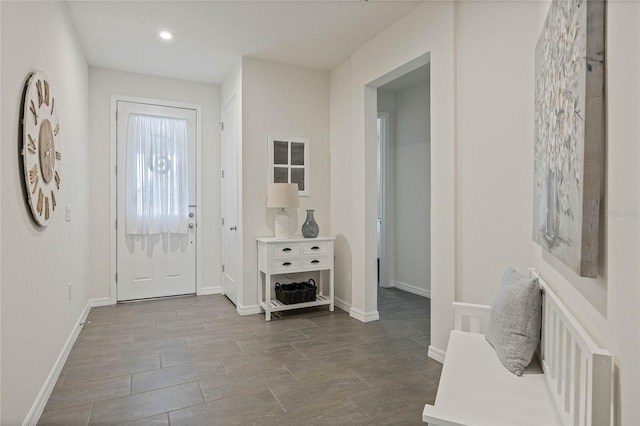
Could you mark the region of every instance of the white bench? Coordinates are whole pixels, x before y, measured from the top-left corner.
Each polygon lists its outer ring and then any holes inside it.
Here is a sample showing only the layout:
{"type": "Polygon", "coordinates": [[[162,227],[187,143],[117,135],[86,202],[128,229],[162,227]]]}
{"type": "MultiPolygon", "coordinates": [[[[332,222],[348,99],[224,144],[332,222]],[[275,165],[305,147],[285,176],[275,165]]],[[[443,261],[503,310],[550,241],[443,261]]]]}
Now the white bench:
{"type": "Polygon", "coordinates": [[[436,399],[434,405],[424,405],[423,420],[431,425],[452,426],[470,425],[505,426],[540,426],[563,425],[583,426],[612,424],[612,391],[613,361],[609,352],[598,347],[589,335],[535,270],[529,270],[530,275],[538,278],[543,298],[541,341],[536,355],[539,363],[532,363],[521,377],[515,376],[504,367],[483,334],[487,328],[490,306],[454,302],[455,329],[451,332],[436,399]]]}

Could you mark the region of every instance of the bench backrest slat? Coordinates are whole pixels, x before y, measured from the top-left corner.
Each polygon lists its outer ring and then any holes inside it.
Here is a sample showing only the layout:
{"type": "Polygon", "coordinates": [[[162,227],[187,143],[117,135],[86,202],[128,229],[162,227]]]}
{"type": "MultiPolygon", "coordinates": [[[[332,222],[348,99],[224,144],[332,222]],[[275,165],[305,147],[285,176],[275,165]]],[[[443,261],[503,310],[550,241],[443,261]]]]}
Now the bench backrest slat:
{"type": "Polygon", "coordinates": [[[613,360],[609,352],[600,348],[593,340],[545,281],[539,275],[536,270],[530,269],[530,276],[538,278],[543,295],[543,313],[541,343],[539,349],[541,362],[549,388],[553,396],[564,424],[577,426],[600,425],[610,425],[612,421],[612,392],[613,360]]]}

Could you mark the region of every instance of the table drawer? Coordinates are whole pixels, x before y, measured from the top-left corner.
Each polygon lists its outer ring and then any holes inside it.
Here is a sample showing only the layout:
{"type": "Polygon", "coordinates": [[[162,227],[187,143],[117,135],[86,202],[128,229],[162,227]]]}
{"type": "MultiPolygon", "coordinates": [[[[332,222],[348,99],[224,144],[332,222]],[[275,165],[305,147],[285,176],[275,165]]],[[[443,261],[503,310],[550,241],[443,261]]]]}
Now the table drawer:
{"type": "Polygon", "coordinates": [[[329,260],[329,256],[325,255],[319,255],[317,256],[306,256],[301,259],[301,264],[302,268],[309,269],[329,268],[330,263],[329,260]]]}
{"type": "Polygon", "coordinates": [[[275,244],[271,247],[272,251],[272,259],[287,257],[294,257],[300,255],[301,251],[300,244],[289,244],[283,243],[285,244],[275,244]]]}
{"type": "Polygon", "coordinates": [[[301,244],[302,253],[303,255],[320,254],[326,254],[329,249],[329,242],[306,242],[301,244]]]}
{"type": "Polygon", "coordinates": [[[280,259],[273,259],[271,265],[272,271],[282,271],[298,269],[300,268],[300,258],[284,258],[280,259]]]}

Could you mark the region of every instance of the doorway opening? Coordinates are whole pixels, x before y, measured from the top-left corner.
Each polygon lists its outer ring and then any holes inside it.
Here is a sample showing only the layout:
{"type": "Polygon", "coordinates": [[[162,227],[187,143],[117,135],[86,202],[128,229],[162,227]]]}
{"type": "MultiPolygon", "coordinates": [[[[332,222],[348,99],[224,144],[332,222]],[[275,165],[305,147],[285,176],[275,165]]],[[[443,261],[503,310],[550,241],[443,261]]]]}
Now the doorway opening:
{"type": "Polygon", "coordinates": [[[423,345],[429,346],[430,318],[431,234],[430,229],[431,169],[430,144],[430,64],[427,63],[377,88],[377,124],[378,158],[377,163],[378,199],[378,292],[377,307],[381,320],[389,319],[400,320],[407,326],[418,330],[424,339],[423,345]]]}

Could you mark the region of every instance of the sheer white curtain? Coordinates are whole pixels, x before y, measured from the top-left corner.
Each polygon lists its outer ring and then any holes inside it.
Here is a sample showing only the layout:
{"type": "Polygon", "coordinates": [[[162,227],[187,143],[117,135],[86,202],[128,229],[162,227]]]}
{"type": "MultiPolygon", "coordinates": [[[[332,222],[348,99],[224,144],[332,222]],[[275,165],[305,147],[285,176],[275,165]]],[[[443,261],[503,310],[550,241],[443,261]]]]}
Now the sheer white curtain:
{"type": "Polygon", "coordinates": [[[188,157],[187,122],[183,119],[147,115],[133,114],[128,117],[128,129],[126,145],[126,233],[139,235],[177,233],[188,233],[188,157]]]}

